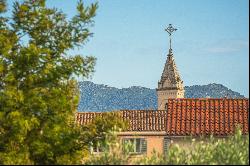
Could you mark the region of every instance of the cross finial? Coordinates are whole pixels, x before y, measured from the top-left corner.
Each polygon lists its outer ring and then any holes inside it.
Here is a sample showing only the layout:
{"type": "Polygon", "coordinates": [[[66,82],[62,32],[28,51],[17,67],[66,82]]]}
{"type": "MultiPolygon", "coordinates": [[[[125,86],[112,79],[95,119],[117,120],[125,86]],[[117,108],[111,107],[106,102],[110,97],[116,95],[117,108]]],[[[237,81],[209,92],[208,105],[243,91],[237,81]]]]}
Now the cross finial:
{"type": "Polygon", "coordinates": [[[171,36],[173,32],[177,30],[177,29],[172,27],[172,24],[168,24],[170,25],[164,30],[166,31],[170,34],[168,35],[171,36]]]}
{"type": "Polygon", "coordinates": [[[171,44],[171,36],[173,32],[177,30],[177,28],[173,28],[171,23],[170,25],[169,23],[169,26],[164,30],[167,31],[169,33],[170,41],[170,46],[169,53],[171,54],[172,53],[171,44]]]}

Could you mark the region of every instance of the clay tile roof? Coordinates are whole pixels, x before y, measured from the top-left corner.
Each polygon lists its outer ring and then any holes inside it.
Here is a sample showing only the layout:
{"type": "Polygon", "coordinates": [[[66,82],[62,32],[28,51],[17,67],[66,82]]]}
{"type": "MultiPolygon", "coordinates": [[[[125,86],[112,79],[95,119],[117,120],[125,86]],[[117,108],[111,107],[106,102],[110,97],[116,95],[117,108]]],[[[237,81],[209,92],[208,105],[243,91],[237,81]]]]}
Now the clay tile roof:
{"type": "Polygon", "coordinates": [[[123,117],[124,121],[125,119],[129,121],[129,127],[128,131],[164,131],[167,129],[165,129],[167,117],[167,112],[163,110],[135,110],[137,111],[131,110],[125,110],[123,111],[122,112],[123,117]]]}
{"type": "MultiPolygon", "coordinates": [[[[121,110],[120,112],[119,110],[121,116],[123,120],[127,120],[129,122],[129,126],[127,131],[166,131],[165,125],[166,127],[167,112],[163,110],[121,110]]],[[[84,125],[89,123],[93,121],[93,119],[97,116],[102,116],[102,113],[88,112],[80,112],[76,114],[76,120],[79,124],[84,125]]]]}
{"type": "MultiPolygon", "coordinates": [[[[240,123],[244,135],[249,133],[249,99],[187,99],[183,99],[168,99],[168,110],[124,110],[118,111],[123,120],[127,120],[129,123],[129,127],[127,131],[166,131],[166,134],[170,136],[186,136],[191,135],[195,136],[206,135],[212,135],[223,136],[233,134],[236,125],[240,123]]],[[[76,120],[79,124],[84,125],[89,123],[93,121],[96,116],[102,116],[104,113],[96,112],[78,112],[76,115],[76,120]]]]}
{"type": "Polygon", "coordinates": [[[211,134],[219,136],[219,135],[223,136],[233,134],[236,125],[240,124],[243,134],[248,134],[249,130],[249,100],[247,99],[192,99],[187,99],[168,99],[168,107],[167,120],[166,131],[167,135],[172,136],[178,136],[191,135],[195,136],[202,135],[209,135],[211,134]]]}
{"type": "Polygon", "coordinates": [[[99,112],[77,112],[76,116],[75,119],[76,117],[76,122],[81,125],[85,125],[91,123],[94,119],[95,117],[100,116],[103,114],[99,112]]]}

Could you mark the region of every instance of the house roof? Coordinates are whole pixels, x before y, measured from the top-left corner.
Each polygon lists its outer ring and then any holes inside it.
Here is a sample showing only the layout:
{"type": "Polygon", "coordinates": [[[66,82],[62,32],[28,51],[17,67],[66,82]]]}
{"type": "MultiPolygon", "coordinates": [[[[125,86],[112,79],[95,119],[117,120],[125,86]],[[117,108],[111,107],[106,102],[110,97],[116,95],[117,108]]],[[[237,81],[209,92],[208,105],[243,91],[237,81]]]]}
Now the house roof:
{"type": "Polygon", "coordinates": [[[211,134],[219,136],[219,135],[223,136],[228,135],[233,133],[236,127],[240,123],[243,134],[247,134],[249,129],[249,100],[247,99],[185,99],[168,99],[168,109],[167,122],[166,129],[167,135],[174,136],[194,135],[192,136],[201,135],[209,135],[211,134]]]}
{"type": "MultiPolygon", "coordinates": [[[[165,125],[166,127],[167,112],[163,110],[121,110],[119,111],[118,111],[123,120],[127,120],[129,124],[128,127],[127,131],[164,131],[166,130],[165,125]]],[[[84,125],[89,123],[93,121],[93,119],[97,116],[102,116],[102,113],[98,112],[78,112],[76,116],[76,120],[79,124],[84,125]]]]}
{"type": "MultiPolygon", "coordinates": [[[[123,120],[127,120],[129,124],[127,131],[134,131],[138,132],[143,131],[165,131],[168,136],[187,136],[191,135],[195,136],[202,135],[209,135],[211,134],[221,136],[219,135],[223,136],[234,133],[235,125],[240,124],[244,135],[249,132],[248,124],[249,125],[249,99],[183,99],[168,99],[168,110],[122,110],[118,111],[123,120]]],[[[76,115],[76,120],[79,124],[84,125],[89,123],[93,121],[96,116],[102,116],[102,113],[98,112],[78,112],[76,115]]]]}

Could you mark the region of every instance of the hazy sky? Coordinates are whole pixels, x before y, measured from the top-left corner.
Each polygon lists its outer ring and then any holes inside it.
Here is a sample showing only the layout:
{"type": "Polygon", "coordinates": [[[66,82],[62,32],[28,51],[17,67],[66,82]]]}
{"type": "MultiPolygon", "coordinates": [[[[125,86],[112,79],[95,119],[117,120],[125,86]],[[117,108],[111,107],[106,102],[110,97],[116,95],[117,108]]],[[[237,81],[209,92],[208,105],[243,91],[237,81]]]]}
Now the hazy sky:
{"type": "MultiPolygon", "coordinates": [[[[231,89],[249,97],[249,18],[249,4],[248,0],[99,0],[99,7],[95,21],[95,26],[91,29],[95,36],[81,49],[73,51],[88,55],[94,55],[97,59],[96,71],[91,79],[94,83],[103,84],[120,88],[134,86],[142,86],[150,88],[156,88],[163,69],[169,47],[169,41],[168,34],[164,30],[170,23],[178,29],[173,36],[173,48],[174,56],[177,66],[185,85],[189,86],[198,84],[202,85],[210,83],[219,83],[224,85],[231,89]]],[[[55,6],[62,9],[70,18],[75,12],[76,0],[47,0],[48,6],[55,6]]],[[[90,0],[86,0],[86,4],[97,1],[90,0]]]]}

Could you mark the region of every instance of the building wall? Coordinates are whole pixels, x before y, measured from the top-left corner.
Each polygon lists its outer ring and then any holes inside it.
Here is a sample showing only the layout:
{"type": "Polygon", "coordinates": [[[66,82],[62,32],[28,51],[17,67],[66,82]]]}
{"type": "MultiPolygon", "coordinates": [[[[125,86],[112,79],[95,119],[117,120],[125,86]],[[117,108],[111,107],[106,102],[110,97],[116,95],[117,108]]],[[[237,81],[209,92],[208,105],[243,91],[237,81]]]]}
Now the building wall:
{"type": "Polygon", "coordinates": [[[162,154],[163,152],[163,142],[164,136],[122,136],[118,137],[121,139],[126,138],[142,138],[146,139],[147,143],[147,152],[146,154],[138,155],[134,155],[135,159],[136,157],[140,157],[144,155],[144,156],[146,155],[147,157],[151,157],[154,150],[155,150],[156,153],[158,153],[162,154]]]}
{"type": "Polygon", "coordinates": [[[159,90],[158,92],[157,90],[158,106],[158,110],[165,110],[166,108],[165,109],[166,103],[167,103],[169,98],[184,98],[184,90],[159,90]]]}
{"type": "Polygon", "coordinates": [[[147,146],[148,144],[147,151],[147,155],[148,157],[152,156],[152,155],[155,149],[156,154],[157,153],[162,154],[163,152],[163,142],[164,136],[150,136],[148,137],[147,138],[148,142],[147,146]]]}
{"type": "MultiPolygon", "coordinates": [[[[173,138],[163,135],[153,135],[149,136],[141,135],[143,136],[137,135],[138,136],[129,135],[131,136],[125,135],[127,136],[119,136],[120,140],[124,139],[125,138],[142,138],[146,139],[147,143],[147,153],[143,154],[133,154],[130,158],[130,160],[134,160],[143,157],[152,157],[154,151],[159,154],[163,154],[164,152],[164,138],[169,138],[171,141],[171,143],[168,149],[172,147],[171,146],[178,144],[180,147],[185,149],[188,150],[192,149],[194,147],[192,144],[192,139],[188,137],[173,138]]],[[[196,142],[203,141],[205,140],[197,139],[196,138],[196,142]]]]}
{"type": "MultiPolygon", "coordinates": [[[[166,138],[170,139],[171,142],[167,149],[171,149],[171,147],[177,144],[178,144],[179,147],[188,151],[193,149],[196,142],[197,143],[198,143],[202,141],[205,143],[208,142],[209,138],[194,138],[195,140],[194,144],[192,144],[192,138],[190,137],[171,137],[164,135],[141,135],[133,136],[135,135],[130,135],[122,136],[122,135],[118,137],[122,140],[124,138],[142,138],[146,139],[147,143],[147,152],[146,154],[132,155],[132,157],[130,158],[134,159],[139,158],[144,156],[150,157],[152,156],[154,151],[159,154],[163,154],[164,152],[164,138],[166,138]]],[[[220,138],[215,138],[218,139],[222,139],[220,138]]]]}

